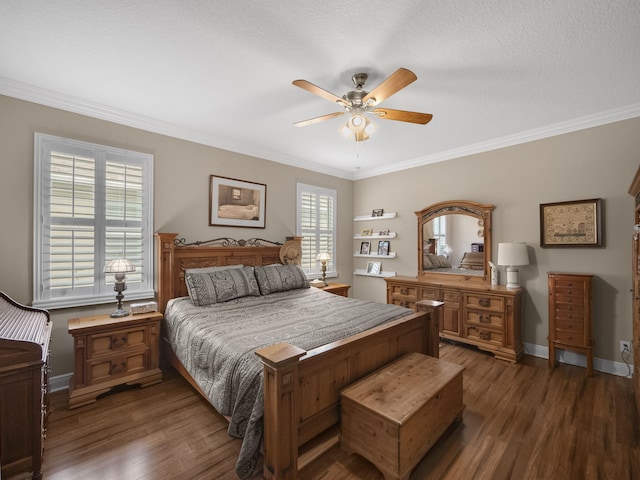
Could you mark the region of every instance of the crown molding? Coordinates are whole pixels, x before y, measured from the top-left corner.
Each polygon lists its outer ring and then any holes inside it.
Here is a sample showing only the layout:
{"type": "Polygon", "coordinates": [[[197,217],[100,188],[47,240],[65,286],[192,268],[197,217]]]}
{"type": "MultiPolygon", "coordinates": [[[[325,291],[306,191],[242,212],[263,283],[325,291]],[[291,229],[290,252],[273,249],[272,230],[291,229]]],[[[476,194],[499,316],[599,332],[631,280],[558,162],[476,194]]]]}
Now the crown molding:
{"type": "Polygon", "coordinates": [[[311,162],[301,160],[283,155],[279,153],[256,148],[250,145],[242,144],[199,131],[178,126],[174,124],[123,110],[88,101],[82,99],[28,84],[0,77],[0,94],[58,109],[110,122],[204,145],[267,160],[340,178],[352,179],[352,173],[311,162]]]}
{"type": "Polygon", "coordinates": [[[408,169],[435,163],[521,144],[612,123],[633,118],[640,117],[640,102],[631,105],[590,115],[511,135],[450,150],[379,168],[358,171],[352,176],[355,180],[392,173],[408,169]]]}
{"type": "Polygon", "coordinates": [[[357,180],[391,173],[529,142],[599,126],[640,116],[640,103],[606,111],[495,139],[425,156],[379,168],[363,169],[354,172],[337,169],[289,157],[275,152],[258,149],[250,145],[242,144],[199,131],[185,128],[166,122],[88,101],[24,83],[0,77],[0,94],[43,105],[147,131],[193,142],[287,165],[350,180],[357,180]]]}

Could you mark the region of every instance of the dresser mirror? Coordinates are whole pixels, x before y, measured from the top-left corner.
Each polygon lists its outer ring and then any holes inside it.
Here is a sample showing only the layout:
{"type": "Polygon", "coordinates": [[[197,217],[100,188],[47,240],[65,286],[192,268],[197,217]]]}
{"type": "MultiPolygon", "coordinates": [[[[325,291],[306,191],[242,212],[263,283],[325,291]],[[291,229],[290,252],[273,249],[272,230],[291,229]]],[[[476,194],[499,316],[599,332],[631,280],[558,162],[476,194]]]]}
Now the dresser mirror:
{"type": "Polygon", "coordinates": [[[418,275],[436,280],[440,279],[456,280],[483,283],[489,283],[490,279],[491,243],[491,217],[494,205],[458,200],[437,203],[416,212],[418,223],[418,275]]]}

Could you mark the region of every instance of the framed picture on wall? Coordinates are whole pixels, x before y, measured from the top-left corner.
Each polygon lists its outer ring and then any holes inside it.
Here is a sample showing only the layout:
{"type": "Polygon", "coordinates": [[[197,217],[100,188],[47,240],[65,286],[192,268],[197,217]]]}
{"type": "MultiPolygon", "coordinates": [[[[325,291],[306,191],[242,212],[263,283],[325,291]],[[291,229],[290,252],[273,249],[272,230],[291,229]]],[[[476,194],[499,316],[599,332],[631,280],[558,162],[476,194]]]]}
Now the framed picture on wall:
{"type": "Polygon", "coordinates": [[[379,275],[381,271],[381,262],[368,262],[367,264],[367,268],[366,273],[369,274],[375,275],[379,275]]]}
{"type": "Polygon", "coordinates": [[[228,226],[258,228],[265,228],[266,210],[266,184],[250,182],[231,178],[210,175],[210,203],[209,226],[228,226]]]}
{"type": "Polygon", "coordinates": [[[389,254],[390,245],[390,241],[380,241],[378,244],[378,255],[385,255],[385,256],[389,254]]]}
{"type": "Polygon", "coordinates": [[[540,204],[540,244],[542,248],[555,247],[603,247],[603,239],[601,199],[583,200],[540,204]]]}

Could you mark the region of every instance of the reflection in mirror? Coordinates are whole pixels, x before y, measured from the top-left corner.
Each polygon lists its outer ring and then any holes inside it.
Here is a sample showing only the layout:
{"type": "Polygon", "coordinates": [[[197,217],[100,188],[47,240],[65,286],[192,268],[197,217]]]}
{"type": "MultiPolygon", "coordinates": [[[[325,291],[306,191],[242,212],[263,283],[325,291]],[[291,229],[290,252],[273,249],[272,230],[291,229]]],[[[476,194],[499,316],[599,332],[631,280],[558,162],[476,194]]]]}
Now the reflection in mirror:
{"type": "Polygon", "coordinates": [[[418,212],[417,211],[419,240],[418,244],[419,256],[419,275],[428,276],[446,274],[458,280],[489,282],[489,263],[491,259],[491,212],[495,206],[466,201],[439,202],[418,212]]]}
{"type": "Polygon", "coordinates": [[[439,268],[439,273],[455,273],[482,276],[484,268],[484,228],[478,224],[483,221],[466,215],[452,214],[454,215],[444,215],[437,217],[423,225],[424,252],[422,261],[424,270],[439,268]],[[448,261],[443,262],[442,256],[448,261]],[[446,265],[446,269],[442,268],[446,265]]]}

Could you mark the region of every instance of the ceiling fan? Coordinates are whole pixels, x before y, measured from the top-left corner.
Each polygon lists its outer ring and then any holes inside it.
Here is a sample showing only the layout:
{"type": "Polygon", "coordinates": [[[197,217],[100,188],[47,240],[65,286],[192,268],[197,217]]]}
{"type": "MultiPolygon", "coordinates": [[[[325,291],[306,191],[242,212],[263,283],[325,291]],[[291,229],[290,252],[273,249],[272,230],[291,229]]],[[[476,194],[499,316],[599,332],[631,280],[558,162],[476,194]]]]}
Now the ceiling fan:
{"type": "Polygon", "coordinates": [[[357,73],[351,77],[356,90],[350,91],[340,97],[317,86],[305,80],[294,80],[292,84],[307,91],[344,107],[345,111],[332,113],[302,121],[294,123],[295,126],[301,127],[313,124],[350,113],[350,117],[341,130],[345,135],[354,137],[356,142],[367,140],[371,132],[376,128],[375,124],[369,121],[365,115],[369,114],[381,119],[399,121],[420,124],[427,124],[434,115],[423,113],[376,107],[384,100],[415,81],[417,77],[413,72],[404,68],[399,68],[379,85],[370,92],[363,90],[368,77],[367,73],[357,73]]]}

